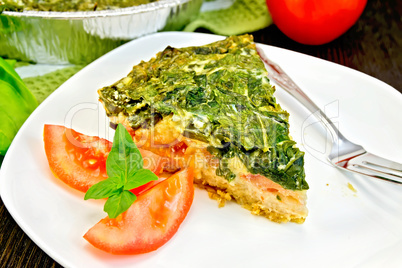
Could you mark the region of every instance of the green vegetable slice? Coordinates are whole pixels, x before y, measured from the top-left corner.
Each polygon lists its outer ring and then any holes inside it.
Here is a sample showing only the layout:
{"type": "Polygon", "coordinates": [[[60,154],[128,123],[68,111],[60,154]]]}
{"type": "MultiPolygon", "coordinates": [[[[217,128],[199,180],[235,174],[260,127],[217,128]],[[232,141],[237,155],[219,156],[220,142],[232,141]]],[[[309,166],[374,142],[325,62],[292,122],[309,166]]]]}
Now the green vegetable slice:
{"type": "Polygon", "coordinates": [[[17,132],[27,118],[38,105],[35,98],[25,85],[21,79],[11,66],[4,60],[0,57],[0,90],[1,94],[0,103],[0,154],[4,156],[6,152],[17,132]]]}

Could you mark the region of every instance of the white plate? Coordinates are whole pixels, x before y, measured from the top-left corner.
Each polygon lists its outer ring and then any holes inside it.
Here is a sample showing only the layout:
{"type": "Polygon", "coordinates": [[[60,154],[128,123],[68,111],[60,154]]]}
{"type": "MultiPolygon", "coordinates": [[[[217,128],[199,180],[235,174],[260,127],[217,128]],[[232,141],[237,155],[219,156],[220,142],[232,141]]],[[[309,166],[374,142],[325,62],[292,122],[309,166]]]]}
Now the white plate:
{"type": "MultiPolygon", "coordinates": [[[[63,266],[74,267],[248,267],[302,266],[325,267],[386,266],[401,265],[402,259],[402,187],[388,183],[346,173],[331,166],[326,162],[326,133],[294,99],[278,88],[276,95],[282,106],[290,112],[291,134],[302,150],[306,151],[305,167],[310,189],[308,193],[309,216],[304,224],[276,224],[262,217],[254,216],[234,202],[219,209],[215,201],[208,199],[206,191],[196,190],[193,206],[178,232],[168,243],[155,252],[137,256],[114,256],[95,249],[82,238],[83,234],[106,214],[102,210],[102,201],[83,201],[83,194],[72,189],[55,179],[48,167],[43,144],[42,133],[44,123],[66,125],[89,135],[99,135],[111,140],[113,133],[109,128],[103,108],[98,105],[97,89],[114,82],[128,73],[133,65],[148,59],[168,45],[180,47],[205,44],[222,38],[218,36],[192,33],[172,33],[155,34],[131,42],[111,52],[89,65],[65,83],[40,106],[29,118],[18,133],[5,158],[1,169],[0,192],[4,203],[15,220],[36,244],[63,266]],[[356,193],[348,187],[348,182],[355,188],[356,193]]],[[[346,136],[361,144],[374,153],[402,162],[402,119],[399,114],[402,106],[402,95],[391,87],[378,80],[348,68],[308,56],[270,46],[260,45],[268,57],[278,63],[311,97],[335,119],[346,136]]]]}

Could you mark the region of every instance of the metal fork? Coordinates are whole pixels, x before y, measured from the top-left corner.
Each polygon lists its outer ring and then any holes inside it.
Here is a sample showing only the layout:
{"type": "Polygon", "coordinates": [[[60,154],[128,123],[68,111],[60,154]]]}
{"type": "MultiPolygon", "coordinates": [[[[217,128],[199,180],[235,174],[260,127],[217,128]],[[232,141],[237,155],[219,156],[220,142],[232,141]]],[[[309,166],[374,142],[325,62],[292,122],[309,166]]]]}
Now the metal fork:
{"type": "Polygon", "coordinates": [[[300,102],[321,121],[331,134],[333,142],[331,151],[328,157],[328,159],[335,167],[371,177],[399,184],[402,184],[402,164],[391,161],[375,155],[366,151],[362,146],[353,143],[343,136],[334,124],[324,113],[292,80],[278,65],[267,58],[261,49],[258,49],[261,59],[265,62],[269,78],[274,81],[294,97],[300,102]]]}

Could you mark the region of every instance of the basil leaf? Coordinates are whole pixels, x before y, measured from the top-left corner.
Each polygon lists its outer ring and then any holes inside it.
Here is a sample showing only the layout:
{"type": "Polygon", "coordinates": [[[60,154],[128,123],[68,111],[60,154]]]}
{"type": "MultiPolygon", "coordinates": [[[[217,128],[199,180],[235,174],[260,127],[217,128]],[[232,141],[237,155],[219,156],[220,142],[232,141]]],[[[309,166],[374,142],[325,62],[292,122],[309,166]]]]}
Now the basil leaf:
{"type": "Polygon", "coordinates": [[[121,178],[117,177],[111,177],[107,179],[96,184],[89,188],[84,197],[84,200],[93,199],[100,199],[109,197],[119,193],[120,192],[123,185],[121,181],[121,178]]]}
{"type": "Polygon", "coordinates": [[[139,151],[128,132],[122,124],[119,124],[116,129],[113,145],[106,162],[107,173],[109,178],[94,185],[88,190],[84,198],[86,200],[91,198],[94,199],[108,198],[104,206],[104,211],[108,213],[109,218],[115,218],[128,209],[137,198],[135,195],[128,190],[141,186],[153,180],[158,180],[158,177],[151,171],[143,168],[143,159],[139,151]]]}
{"type": "Polygon", "coordinates": [[[106,163],[107,173],[109,177],[119,176],[123,172],[125,179],[132,175],[143,167],[143,160],[140,152],[133,141],[131,136],[122,124],[118,124],[115,134],[112,148],[107,159],[106,163]]]}
{"type": "Polygon", "coordinates": [[[151,181],[159,180],[158,179],[158,177],[151,171],[147,169],[141,169],[134,174],[134,176],[128,178],[128,179],[124,186],[124,190],[128,190],[136,188],[145,184],[151,181]]]}
{"type": "Polygon", "coordinates": [[[137,198],[134,194],[129,191],[122,191],[118,194],[109,197],[104,206],[104,211],[108,213],[109,218],[115,218],[119,215],[127,210],[133,203],[137,198]]]}

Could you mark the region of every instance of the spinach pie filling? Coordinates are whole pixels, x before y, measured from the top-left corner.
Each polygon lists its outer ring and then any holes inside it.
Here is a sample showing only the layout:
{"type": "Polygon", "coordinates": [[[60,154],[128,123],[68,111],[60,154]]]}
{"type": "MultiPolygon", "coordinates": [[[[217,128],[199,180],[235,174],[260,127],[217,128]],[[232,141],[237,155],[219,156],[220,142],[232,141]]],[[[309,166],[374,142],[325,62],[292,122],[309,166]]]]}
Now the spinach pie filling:
{"type": "Polygon", "coordinates": [[[229,164],[230,160],[237,156],[251,174],[259,174],[267,177],[287,190],[308,190],[308,185],[305,179],[304,164],[304,152],[300,151],[289,135],[288,113],[279,106],[274,96],[274,87],[270,85],[266,70],[256,50],[252,35],[230,36],[224,40],[197,47],[176,48],[168,47],[147,62],[143,61],[134,67],[128,76],[110,86],[100,89],[98,93],[109,117],[123,117],[133,130],[150,128],[164,118],[170,117],[174,121],[180,121],[182,134],[186,137],[206,143],[208,152],[220,160],[216,173],[230,182],[236,177],[229,164]]]}

